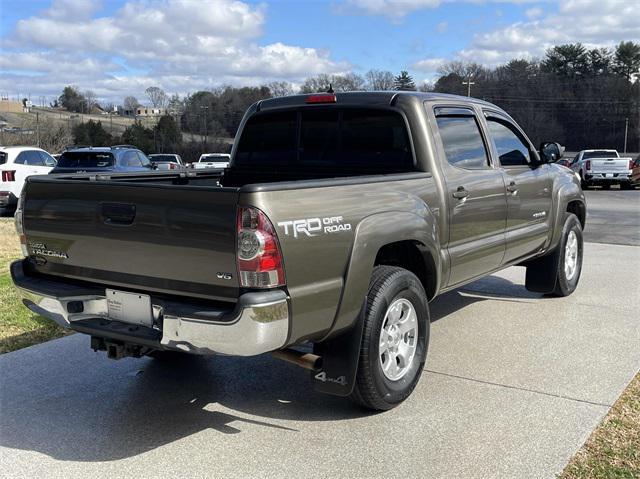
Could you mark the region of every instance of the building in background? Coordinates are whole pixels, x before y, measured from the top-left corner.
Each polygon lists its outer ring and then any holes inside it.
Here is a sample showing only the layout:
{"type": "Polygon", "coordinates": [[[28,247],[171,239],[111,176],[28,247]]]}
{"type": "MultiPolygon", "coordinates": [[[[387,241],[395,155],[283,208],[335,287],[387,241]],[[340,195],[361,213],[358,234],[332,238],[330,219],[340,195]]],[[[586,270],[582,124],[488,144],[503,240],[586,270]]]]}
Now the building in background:
{"type": "Polygon", "coordinates": [[[163,108],[143,106],[142,105],[132,109],[122,109],[120,113],[124,116],[133,117],[159,117],[167,114],[167,109],[163,108]]]}

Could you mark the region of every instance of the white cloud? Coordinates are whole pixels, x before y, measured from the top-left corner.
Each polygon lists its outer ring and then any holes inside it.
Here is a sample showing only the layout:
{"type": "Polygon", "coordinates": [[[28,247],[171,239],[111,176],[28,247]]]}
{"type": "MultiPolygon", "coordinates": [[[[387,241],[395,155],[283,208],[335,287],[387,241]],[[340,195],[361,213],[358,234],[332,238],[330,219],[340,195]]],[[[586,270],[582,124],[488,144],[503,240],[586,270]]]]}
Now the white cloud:
{"type": "Polygon", "coordinates": [[[525,12],[526,16],[530,19],[534,19],[540,17],[544,13],[541,7],[533,7],[533,8],[527,9],[525,12]]]}
{"type": "Polygon", "coordinates": [[[539,19],[526,22],[518,22],[493,31],[475,35],[470,45],[456,54],[458,58],[485,64],[494,65],[516,58],[531,58],[543,56],[546,50],[552,46],[567,43],[581,42],[588,47],[612,47],[621,41],[640,41],[640,30],[638,26],[637,3],[626,0],[567,0],[560,4],[557,12],[550,13],[539,19]]]}
{"type": "Polygon", "coordinates": [[[412,69],[423,73],[430,74],[434,75],[443,64],[446,63],[446,59],[442,58],[427,58],[414,63],[412,66],[412,69]]]}
{"type": "Polygon", "coordinates": [[[515,4],[536,3],[545,2],[550,0],[346,0],[334,10],[338,12],[353,11],[360,11],[370,15],[379,15],[389,17],[392,21],[397,22],[407,15],[415,11],[430,9],[435,9],[443,3],[472,3],[476,4],[497,3],[511,3],[515,4]]]}
{"type": "Polygon", "coordinates": [[[437,7],[441,4],[441,0],[346,0],[345,6],[365,12],[366,14],[387,16],[393,19],[399,19],[412,12],[418,10],[437,7]]]}
{"type": "Polygon", "coordinates": [[[448,22],[444,21],[437,24],[439,25],[436,26],[436,30],[438,33],[442,33],[446,31],[448,28],[448,22]]]}
{"type": "Polygon", "coordinates": [[[131,0],[112,15],[97,17],[99,5],[88,0],[55,0],[51,7],[39,15],[18,21],[14,30],[2,42],[6,53],[0,59],[0,90],[7,91],[19,79],[21,90],[30,90],[39,94],[60,91],[65,84],[75,84],[112,99],[121,92],[139,94],[149,85],[158,85],[171,92],[186,92],[227,83],[240,85],[265,83],[272,80],[299,81],[308,76],[320,73],[336,73],[349,70],[349,64],[333,61],[327,51],[279,43],[264,45],[258,43],[264,27],[266,7],[233,0],[131,0]],[[122,65],[115,64],[113,58],[122,60],[122,65]]]}

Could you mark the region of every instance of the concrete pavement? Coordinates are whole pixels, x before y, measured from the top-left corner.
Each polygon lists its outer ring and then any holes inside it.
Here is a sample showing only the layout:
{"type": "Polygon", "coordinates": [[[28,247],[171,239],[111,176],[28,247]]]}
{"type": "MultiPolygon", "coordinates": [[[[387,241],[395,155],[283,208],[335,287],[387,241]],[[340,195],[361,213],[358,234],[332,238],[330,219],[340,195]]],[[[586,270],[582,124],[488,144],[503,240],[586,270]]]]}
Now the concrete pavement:
{"type": "Polygon", "coordinates": [[[442,296],[432,303],[432,336],[426,370],[414,394],[400,408],[381,414],[368,414],[341,399],[313,393],[305,371],[267,356],[252,358],[189,358],[172,364],[150,359],[111,361],[89,349],[89,338],[77,335],[0,356],[0,469],[6,477],[83,477],[96,475],[163,477],[421,477],[554,477],[583,443],[640,367],[640,295],[640,247],[587,243],[582,281],[575,294],[567,298],[543,298],[524,289],[524,268],[512,268],[442,296]]]}

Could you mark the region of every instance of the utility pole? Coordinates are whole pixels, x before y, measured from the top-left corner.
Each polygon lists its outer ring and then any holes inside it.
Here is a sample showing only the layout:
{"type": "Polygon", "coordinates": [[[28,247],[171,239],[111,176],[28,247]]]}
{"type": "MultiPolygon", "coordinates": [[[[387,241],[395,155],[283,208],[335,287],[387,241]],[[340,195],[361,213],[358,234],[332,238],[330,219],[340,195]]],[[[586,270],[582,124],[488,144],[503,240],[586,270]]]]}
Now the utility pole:
{"type": "Polygon", "coordinates": [[[207,115],[208,106],[201,106],[201,107],[204,111],[204,122],[205,130],[204,141],[205,149],[207,144],[208,138],[207,139],[208,134],[207,115]]]}
{"type": "Polygon", "coordinates": [[[40,143],[39,124],[39,112],[36,112],[36,128],[37,140],[37,144],[38,148],[40,147],[40,143]]]}
{"type": "Polygon", "coordinates": [[[467,96],[470,97],[471,95],[471,86],[476,84],[475,83],[471,81],[471,76],[469,76],[467,81],[462,82],[463,85],[467,85],[467,96]]]}
{"type": "Polygon", "coordinates": [[[629,117],[625,118],[625,124],[624,143],[624,153],[627,153],[627,145],[628,133],[628,129],[629,117]]]}

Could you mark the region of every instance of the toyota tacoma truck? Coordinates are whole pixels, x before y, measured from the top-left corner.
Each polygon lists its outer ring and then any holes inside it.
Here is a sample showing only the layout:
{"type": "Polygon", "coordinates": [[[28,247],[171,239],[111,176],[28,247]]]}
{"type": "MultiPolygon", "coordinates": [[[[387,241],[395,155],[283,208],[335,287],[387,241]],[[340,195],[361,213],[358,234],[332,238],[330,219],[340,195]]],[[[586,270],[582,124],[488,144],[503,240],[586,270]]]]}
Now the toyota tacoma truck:
{"type": "Polygon", "coordinates": [[[602,149],[598,150],[581,150],[572,161],[569,167],[579,175],[581,179],[581,185],[583,189],[596,185],[601,186],[605,189],[609,189],[611,185],[619,184],[621,189],[632,189],[632,184],[631,177],[633,165],[633,159],[629,157],[625,158],[621,158],[617,150],[607,150],[602,149]]]}
{"type": "Polygon", "coordinates": [[[586,204],[577,175],[553,163],[560,156],[560,145],[549,142],[536,149],[510,115],[490,103],[456,96],[410,92],[361,92],[294,96],[260,101],[250,107],[242,120],[228,169],[172,172],[75,174],[28,178],[15,218],[25,258],[11,264],[11,275],[28,309],[72,330],[91,336],[90,346],[116,359],[126,356],[168,357],[177,353],[249,356],[269,353],[308,369],[316,391],[350,397],[370,409],[387,410],[401,403],[415,388],[426,360],[430,329],[429,302],[440,294],[512,265],[526,266],[526,288],[544,294],[566,296],[576,289],[581,271],[586,204]]]}

